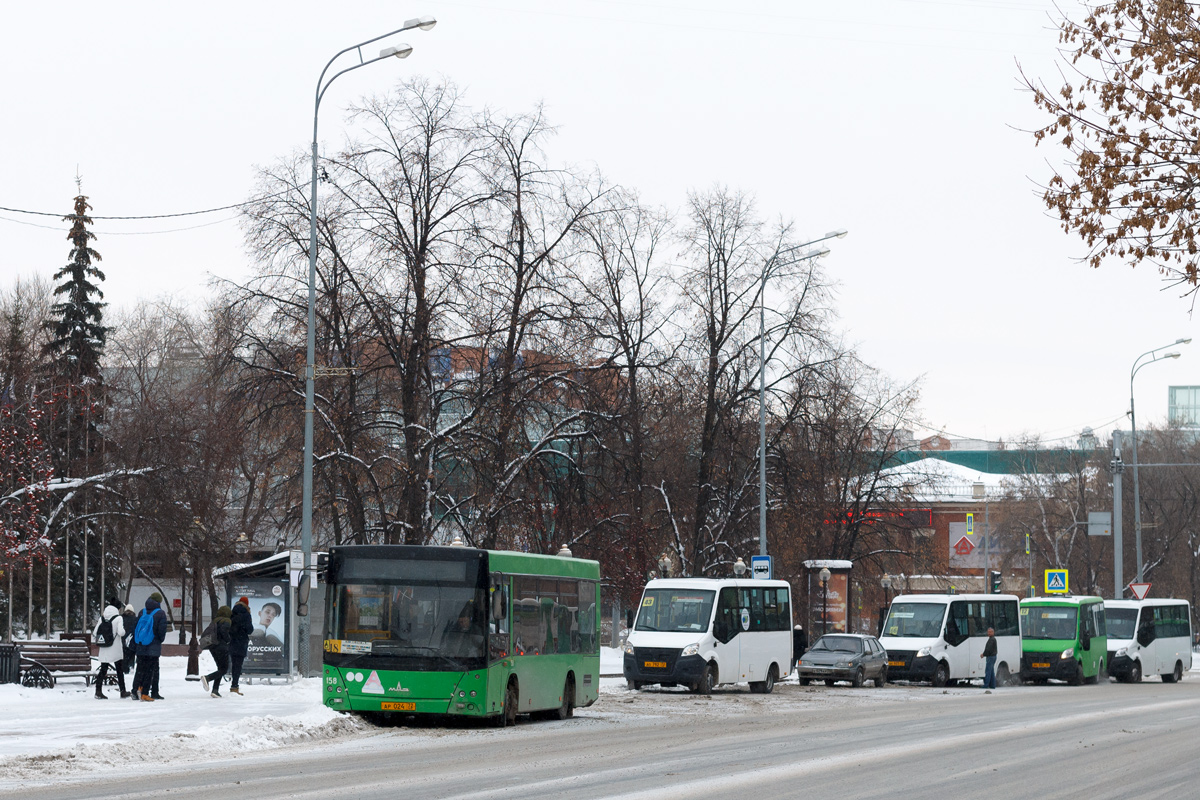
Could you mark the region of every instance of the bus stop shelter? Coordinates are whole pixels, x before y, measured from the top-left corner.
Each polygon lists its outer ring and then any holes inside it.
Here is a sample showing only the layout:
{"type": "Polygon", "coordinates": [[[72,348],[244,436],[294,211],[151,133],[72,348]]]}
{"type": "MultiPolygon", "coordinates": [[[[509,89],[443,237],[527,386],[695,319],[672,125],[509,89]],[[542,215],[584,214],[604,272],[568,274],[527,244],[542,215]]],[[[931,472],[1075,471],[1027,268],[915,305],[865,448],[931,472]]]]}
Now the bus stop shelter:
{"type": "MultiPolygon", "coordinates": [[[[314,580],[308,599],[309,617],[309,636],[307,642],[300,642],[297,591],[303,560],[301,551],[284,551],[254,562],[229,565],[213,570],[214,581],[219,583],[226,604],[230,606],[244,598],[249,607],[254,629],[251,635],[243,672],[247,677],[268,680],[281,678],[288,679],[297,673],[299,646],[309,646],[308,672],[309,676],[319,674],[322,660],[321,649],[324,608],[324,587],[319,570],[313,570],[314,580]]],[[[313,566],[324,562],[326,554],[313,552],[313,566]]]]}

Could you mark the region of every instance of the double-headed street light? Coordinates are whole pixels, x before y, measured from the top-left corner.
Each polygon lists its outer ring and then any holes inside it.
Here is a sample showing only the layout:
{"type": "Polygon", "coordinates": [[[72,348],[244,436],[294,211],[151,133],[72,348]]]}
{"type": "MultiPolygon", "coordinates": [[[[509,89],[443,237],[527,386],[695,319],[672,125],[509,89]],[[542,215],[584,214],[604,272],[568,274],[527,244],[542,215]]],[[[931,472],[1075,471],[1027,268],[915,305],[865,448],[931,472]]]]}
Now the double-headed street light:
{"type": "Polygon", "coordinates": [[[1142,530],[1137,447],[1136,419],[1134,407],[1134,378],[1139,370],[1146,365],[1162,360],[1179,358],[1181,354],[1177,352],[1158,354],[1162,350],[1178,345],[1189,344],[1192,338],[1181,338],[1170,344],[1159,347],[1142,354],[1135,361],[1131,369],[1130,386],[1130,409],[1132,445],[1135,516],[1135,536],[1137,565],[1136,574],[1136,582],[1143,583],[1143,576],[1142,530]],[[1147,356],[1154,356],[1146,361],[1141,361],[1147,356]]]}
{"type": "Polygon", "coordinates": [[[759,502],[760,555],[767,556],[766,529],[766,462],[765,411],[765,290],[767,277],[771,268],[823,256],[830,252],[828,248],[823,247],[805,251],[801,249],[835,238],[844,238],[849,232],[845,229],[839,229],[828,233],[818,239],[792,246],[776,252],[764,263],[760,279],[760,397],[759,502]]]}
{"type": "MultiPolygon", "coordinates": [[[[435,17],[427,16],[408,20],[400,28],[341,50],[326,64],[318,80],[315,96],[312,147],[312,165],[310,207],[310,233],[307,312],[307,350],[305,376],[305,401],[301,548],[303,552],[303,580],[308,580],[311,563],[312,535],[314,405],[315,355],[315,298],[316,288],[318,148],[317,136],[319,107],[324,94],[335,79],[348,72],[391,57],[405,58],[413,52],[411,46],[404,44],[384,48],[377,57],[368,59],[363,54],[363,47],[402,32],[415,29],[428,31],[436,25],[435,17]],[[352,51],[356,51],[361,63],[351,65],[326,78],[329,69],[340,57],[352,51]]],[[[309,631],[308,616],[301,616],[299,627],[298,665],[302,676],[308,672],[309,631]]]]}

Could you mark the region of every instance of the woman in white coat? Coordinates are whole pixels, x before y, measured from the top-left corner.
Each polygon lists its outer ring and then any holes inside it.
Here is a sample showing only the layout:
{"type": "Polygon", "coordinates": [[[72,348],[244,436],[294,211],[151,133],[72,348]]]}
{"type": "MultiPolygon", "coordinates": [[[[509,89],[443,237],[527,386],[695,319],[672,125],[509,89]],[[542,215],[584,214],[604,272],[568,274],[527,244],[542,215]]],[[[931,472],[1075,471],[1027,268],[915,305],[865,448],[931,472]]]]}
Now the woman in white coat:
{"type": "Polygon", "coordinates": [[[123,619],[120,612],[121,604],[111,598],[103,611],[92,634],[93,640],[100,644],[99,653],[100,668],[96,680],[95,699],[107,699],[101,690],[110,664],[115,673],[122,698],[127,698],[130,693],[126,690],[122,660],[124,656],[123,640],[125,633],[123,619]],[[106,620],[112,629],[111,644],[105,646],[100,639],[100,629],[106,620]]]}

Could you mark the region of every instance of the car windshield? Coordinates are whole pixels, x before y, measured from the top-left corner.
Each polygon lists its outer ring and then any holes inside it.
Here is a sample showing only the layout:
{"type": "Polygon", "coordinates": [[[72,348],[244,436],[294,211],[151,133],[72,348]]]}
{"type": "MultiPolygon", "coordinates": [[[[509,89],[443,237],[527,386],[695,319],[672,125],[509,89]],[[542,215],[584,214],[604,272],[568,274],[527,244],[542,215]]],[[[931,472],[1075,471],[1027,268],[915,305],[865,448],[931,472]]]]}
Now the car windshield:
{"type": "Polygon", "coordinates": [[[1035,640],[1061,640],[1074,641],[1076,637],[1077,609],[1072,607],[1047,606],[1043,607],[1021,607],[1021,634],[1024,639],[1035,640]]]}
{"type": "Polygon", "coordinates": [[[712,590],[673,588],[647,589],[644,594],[635,627],[636,631],[675,632],[702,632],[708,630],[715,594],[712,590]]]}
{"type": "Polygon", "coordinates": [[[812,649],[830,651],[850,653],[860,653],[862,650],[862,640],[849,636],[827,635],[821,637],[815,644],[812,649]]]}
{"type": "Polygon", "coordinates": [[[940,635],[946,605],[942,603],[930,603],[898,602],[893,603],[884,626],[884,635],[894,637],[933,638],[940,635]]]}
{"type": "Polygon", "coordinates": [[[1105,614],[1107,623],[1107,633],[1111,639],[1129,640],[1134,638],[1138,613],[1138,609],[1112,608],[1106,608],[1105,614]]]}

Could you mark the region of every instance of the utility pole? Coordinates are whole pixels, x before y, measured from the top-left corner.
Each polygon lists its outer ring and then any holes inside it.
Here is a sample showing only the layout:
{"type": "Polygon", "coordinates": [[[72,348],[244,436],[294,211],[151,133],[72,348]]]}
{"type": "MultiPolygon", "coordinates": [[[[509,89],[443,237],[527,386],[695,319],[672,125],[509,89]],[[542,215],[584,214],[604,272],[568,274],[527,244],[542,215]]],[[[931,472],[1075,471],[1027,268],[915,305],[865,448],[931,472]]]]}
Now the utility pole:
{"type": "Polygon", "coordinates": [[[1123,578],[1123,522],[1122,499],[1122,481],[1124,466],[1121,456],[1121,431],[1113,431],[1113,458],[1111,463],[1113,472],[1113,519],[1114,599],[1122,599],[1125,585],[1123,578]]]}

